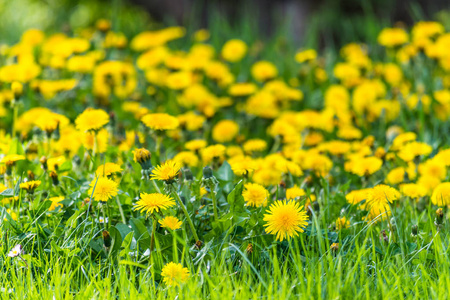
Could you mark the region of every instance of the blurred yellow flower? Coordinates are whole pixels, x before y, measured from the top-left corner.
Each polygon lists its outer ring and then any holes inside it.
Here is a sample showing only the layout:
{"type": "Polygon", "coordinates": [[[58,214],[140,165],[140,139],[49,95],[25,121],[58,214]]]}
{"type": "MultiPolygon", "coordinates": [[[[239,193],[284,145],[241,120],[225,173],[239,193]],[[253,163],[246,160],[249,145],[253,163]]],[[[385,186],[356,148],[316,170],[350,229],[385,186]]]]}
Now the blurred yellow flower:
{"type": "Polygon", "coordinates": [[[177,218],[172,216],[168,216],[163,219],[158,221],[161,226],[162,227],[167,228],[172,230],[176,230],[180,228],[181,228],[182,222],[177,218]]]}
{"type": "Polygon", "coordinates": [[[242,40],[234,39],[226,42],[223,47],[221,53],[222,57],[227,61],[232,62],[237,62],[241,60],[245,55],[247,51],[247,45],[242,40]]]}
{"type": "Polygon", "coordinates": [[[177,118],[168,114],[164,113],[151,113],[153,114],[148,114],[143,117],[141,119],[144,124],[148,127],[153,130],[157,130],[161,131],[168,130],[172,130],[176,129],[179,125],[179,122],[177,118]]]}
{"type": "Polygon", "coordinates": [[[244,185],[244,190],[242,194],[247,205],[257,207],[266,206],[267,201],[269,196],[269,192],[262,186],[258,184],[252,183],[248,183],[244,185]]]}
{"type": "Polygon", "coordinates": [[[185,268],[180,264],[172,262],[171,262],[167,264],[162,268],[161,275],[163,278],[164,283],[170,286],[178,286],[188,281],[189,275],[189,269],[185,268]]]}
{"type": "Polygon", "coordinates": [[[76,128],[81,131],[99,130],[100,129],[109,122],[109,116],[104,110],[88,108],[81,114],[75,119],[76,128]]]}

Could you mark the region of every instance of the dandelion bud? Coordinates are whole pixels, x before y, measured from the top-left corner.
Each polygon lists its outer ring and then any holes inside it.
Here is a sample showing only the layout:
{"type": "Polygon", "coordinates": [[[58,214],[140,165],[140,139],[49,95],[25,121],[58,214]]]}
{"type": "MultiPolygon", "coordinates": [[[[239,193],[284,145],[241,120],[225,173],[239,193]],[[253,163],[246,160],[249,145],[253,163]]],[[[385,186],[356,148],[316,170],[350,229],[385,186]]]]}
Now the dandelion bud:
{"type": "Polygon", "coordinates": [[[77,155],[76,154],[73,158],[73,161],[76,166],[79,166],[81,163],[82,162],[80,157],[77,155]]]}
{"type": "Polygon", "coordinates": [[[48,170],[47,159],[45,156],[43,156],[40,158],[40,162],[42,166],[42,168],[46,171],[48,170]]]}
{"type": "Polygon", "coordinates": [[[29,180],[34,180],[35,178],[35,174],[30,170],[27,171],[27,176],[29,180]]]}
{"type": "Polygon", "coordinates": [[[339,250],[339,243],[332,243],[330,247],[331,251],[336,252],[339,250]]]}
{"type": "Polygon", "coordinates": [[[314,211],[318,213],[320,210],[320,204],[316,201],[315,200],[312,204],[312,206],[314,210],[314,211]]]}
{"type": "Polygon", "coordinates": [[[203,168],[203,174],[202,185],[210,187],[211,191],[218,183],[218,181],[214,175],[212,169],[208,166],[207,166],[203,168]]]}
{"type": "Polygon", "coordinates": [[[186,168],[183,172],[185,180],[188,181],[190,181],[194,180],[194,179],[193,175],[190,169],[186,168]]]}
{"type": "Polygon", "coordinates": [[[19,99],[20,97],[23,93],[23,87],[22,83],[15,81],[11,84],[11,89],[14,95],[15,100],[16,99],[19,99]]]}
{"type": "Polygon", "coordinates": [[[249,255],[253,253],[253,247],[252,243],[249,243],[246,249],[246,253],[249,255]]]}
{"type": "Polygon", "coordinates": [[[413,225],[411,229],[411,236],[414,237],[418,235],[418,225],[416,224],[417,225],[413,225]]]}
{"type": "Polygon", "coordinates": [[[110,248],[112,240],[111,239],[110,235],[108,231],[104,230],[102,233],[103,241],[104,241],[104,245],[107,250],[110,248]]]}
{"type": "Polygon", "coordinates": [[[144,148],[140,148],[133,151],[134,159],[134,161],[139,163],[144,170],[148,170],[152,168],[151,159],[151,155],[150,151],[144,148]]]}
{"type": "Polygon", "coordinates": [[[367,146],[372,147],[375,141],[375,137],[371,135],[367,136],[367,137],[363,139],[362,143],[367,146]]]}
{"type": "Polygon", "coordinates": [[[386,154],[386,150],[382,147],[378,147],[375,152],[375,156],[381,159],[383,159],[384,158],[386,154]]]}
{"type": "Polygon", "coordinates": [[[87,197],[83,199],[83,201],[82,206],[87,205],[89,205],[90,201],[90,197],[87,197]]]}
{"type": "Polygon", "coordinates": [[[204,179],[208,179],[212,177],[213,175],[212,169],[208,166],[207,166],[203,168],[203,177],[204,179]]]}
{"type": "Polygon", "coordinates": [[[53,185],[55,186],[59,185],[59,181],[57,173],[55,171],[51,171],[49,175],[52,180],[53,185]]]}
{"type": "Polygon", "coordinates": [[[202,247],[203,243],[202,241],[198,240],[197,240],[195,244],[196,248],[199,249],[202,247]]]}
{"type": "Polygon", "coordinates": [[[29,181],[21,183],[20,186],[21,189],[26,190],[27,194],[33,194],[35,189],[41,184],[41,181],[37,180],[38,181],[29,181]]]}
{"type": "Polygon", "coordinates": [[[111,28],[111,22],[109,20],[103,19],[99,19],[96,24],[96,28],[100,31],[105,32],[109,31],[111,28]]]}
{"type": "Polygon", "coordinates": [[[381,236],[380,240],[381,240],[387,243],[389,242],[389,238],[386,234],[386,231],[384,230],[381,231],[381,236]]]}
{"type": "Polygon", "coordinates": [[[436,214],[435,225],[438,226],[442,225],[443,223],[444,218],[444,214],[442,208],[440,208],[436,210],[436,214]]]}
{"type": "Polygon", "coordinates": [[[38,153],[38,148],[37,144],[33,143],[29,143],[25,151],[25,153],[27,156],[28,157],[35,158],[38,153]]]}

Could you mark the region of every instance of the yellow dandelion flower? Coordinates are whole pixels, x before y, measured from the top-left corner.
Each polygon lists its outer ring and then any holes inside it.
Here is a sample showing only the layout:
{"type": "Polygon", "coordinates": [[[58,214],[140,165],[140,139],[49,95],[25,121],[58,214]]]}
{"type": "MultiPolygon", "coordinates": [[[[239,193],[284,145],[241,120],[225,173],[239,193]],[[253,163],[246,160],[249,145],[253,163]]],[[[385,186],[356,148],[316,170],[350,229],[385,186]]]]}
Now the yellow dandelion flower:
{"type": "Polygon", "coordinates": [[[387,202],[391,203],[395,200],[397,200],[400,196],[400,194],[396,189],[386,185],[380,184],[369,190],[367,197],[367,201],[372,203],[379,202],[387,202]]]}
{"type": "Polygon", "coordinates": [[[4,184],[0,183],[0,193],[6,190],[7,188],[4,184]]]}
{"type": "Polygon", "coordinates": [[[247,51],[247,45],[241,40],[236,39],[232,39],[232,40],[227,41],[224,45],[221,51],[221,54],[223,58],[227,61],[232,62],[237,62],[241,60],[245,55],[247,51]]]}
{"type": "Polygon", "coordinates": [[[5,163],[6,166],[11,166],[17,161],[21,160],[25,160],[25,156],[16,154],[5,155],[1,160],[0,163],[5,163]]]}
{"type": "Polygon", "coordinates": [[[202,42],[208,40],[210,36],[210,32],[206,29],[198,29],[194,34],[194,40],[198,42],[202,42]]]}
{"type": "Polygon", "coordinates": [[[428,160],[421,164],[420,164],[418,168],[420,175],[424,176],[428,176],[438,178],[441,180],[445,179],[447,175],[447,171],[446,167],[445,162],[438,159],[433,158],[428,160]]]}
{"type": "Polygon", "coordinates": [[[435,187],[441,183],[441,179],[430,176],[420,176],[418,180],[417,179],[417,184],[422,186],[426,188],[428,191],[427,195],[430,196],[431,196],[433,191],[435,187]]]}
{"type": "Polygon", "coordinates": [[[163,280],[165,284],[173,286],[178,286],[183,283],[187,282],[187,281],[189,277],[189,270],[178,263],[170,262],[163,267],[161,274],[163,276],[163,280]]]}
{"type": "Polygon", "coordinates": [[[269,79],[271,79],[277,76],[278,75],[278,71],[276,67],[273,63],[266,61],[258,61],[252,66],[251,71],[253,77],[258,81],[265,81],[269,79]]]}
{"type": "Polygon", "coordinates": [[[363,176],[367,176],[373,174],[379,170],[381,169],[383,162],[382,160],[376,157],[372,156],[370,157],[366,157],[356,158],[350,161],[348,165],[348,169],[350,172],[362,177],[363,176]]]}
{"type": "Polygon", "coordinates": [[[212,136],[214,140],[220,143],[228,142],[234,139],[237,135],[239,131],[239,126],[235,121],[229,120],[220,120],[214,127],[212,131],[212,136]]]}
{"type": "Polygon", "coordinates": [[[175,205],[175,201],[169,196],[163,194],[157,193],[153,193],[149,194],[145,193],[140,193],[140,200],[135,204],[133,208],[142,212],[151,213],[156,210],[157,212],[160,210],[166,209],[175,205]]]}
{"type": "Polygon", "coordinates": [[[242,195],[247,205],[257,207],[266,206],[267,200],[269,196],[269,192],[261,185],[253,183],[248,183],[244,185],[244,190],[242,194],[242,195]]]}
{"type": "Polygon", "coordinates": [[[272,169],[273,168],[261,168],[254,173],[252,178],[255,182],[264,186],[276,185],[279,184],[282,179],[282,174],[280,171],[272,169]]]}
{"type": "Polygon", "coordinates": [[[69,125],[69,119],[66,117],[62,115],[55,113],[51,112],[48,112],[44,113],[39,117],[35,120],[35,125],[41,129],[41,130],[46,132],[50,134],[55,131],[58,127],[62,127],[67,125],[68,123],[69,125]]]}
{"type": "Polygon", "coordinates": [[[208,194],[208,192],[205,187],[201,186],[203,187],[200,187],[200,197],[202,197],[207,194],[208,194]]]}
{"type": "Polygon", "coordinates": [[[339,230],[348,228],[350,225],[349,219],[348,221],[346,217],[341,217],[336,220],[336,229],[339,230]]]}
{"type": "Polygon", "coordinates": [[[93,191],[93,196],[94,200],[103,202],[107,202],[110,198],[115,197],[118,193],[118,183],[106,177],[100,177],[99,179],[95,178],[90,184],[91,188],[88,191],[88,195],[91,196],[93,191]],[[95,186],[95,190],[94,191],[94,186],[95,186]]]}
{"type": "Polygon", "coordinates": [[[175,129],[179,126],[179,122],[177,118],[168,114],[164,113],[151,113],[153,114],[148,114],[143,117],[142,117],[141,121],[148,127],[153,130],[158,130],[162,131],[167,130],[173,130],[175,129]]]}
{"type": "Polygon", "coordinates": [[[282,201],[277,201],[273,204],[270,207],[267,214],[264,215],[264,221],[268,222],[264,226],[266,227],[266,231],[271,234],[276,234],[276,239],[280,241],[293,237],[298,235],[298,232],[304,232],[304,229],[307,225],[308,216],[303,208],[297,202],[284,200],[282,201]]]}
{"type": "Polygon", "coordinates": [[[185,143],[185,148],[191,151],[199,151],[199,150],[204,148],[207,146],[207,142],[206,141],[201,139],[196,139],[198,140],[192,140],[188,142],[185,143]]]}
{"type": "Polygon", "coordinates": [[[119,173],[123,170],[122,169],[119,165],[114,163],[109,162],[105,164],[98,167],[96,171],[96,175],[99,176],[108,176],[115,173],[119,173]]]}
{"type": "Polygon", "coordinates": [[[247,175],[254,171],[254,170],[258,168],[256,163],[252,158],[243,156],[237,156],[228,160],[229,163],[233,172],[236,176],[242,176],[247,175]]]}
{"type": "Polygon", "coordinates": [[[392,47],[401,45],[408,42],[409,36],[408,38],[408,33],[404,30],[400,28],[384,28],[380,33],[378,36],[378,43],[383,46],[388,47],[392,47]]]}
{"type": "Polygon", "coordinates": [[[31,180],[33,181],[28,181],[20,184],[20,188],[25,190],[29,193],[33,193],[36,188],[41,184],[41,181],[37,180],[38,181],[31,180]]]}
{"type": "Polygon", "coordinates": [[[151,160],[151,155],[150,151],[144,148],[140,148],[133,151],[134,161],[139,163],[143,169],[149,169],[152,167],[151,160]]]}
{"type": "Polygon", "coordinates": [[[396,189],[386,185],[382,184],[376,186],[368,191],[365,206],[369,212],[369,219],[374,219],[381,216],[382,219],[386,218],[390,214],[390,210],[389,203],[399,199],[401,195],[396,189]]]}
{"type": "Polygon", "coordinates": [[[182,222],[177,218],[172,216],[168,216],[163,219],[158,221],[160,223],[161,227],[168,228],[172,230],[176,230],[180,228],[182,224],[182,222]]]}
{"type": "Polygon", "coordinates": [[[51,206],[49,207],[49,211],[52,211],[59,207],[63,207],[63,206],[60,202],[64,200],[66,198],[63,196],[58,196],[56,197],[51,197],[47,200],[51,201],[51,206]]]}
{"type": "Polygon", "coordinates": [[[425,187],[415,183],[408,183],[400,185],[400,190],[402,194],[413,199],[417,199],[421,197],[425,197],[428,193],[428,189],[425,187]]]}
{"type": "Polygon", "coordinates": [[[286,192],[286,199],[289,200],[298,198],[306,195],[305,191],[297,186],[298,185],[296,185],[292,187],[287,189],[286,192]]]}
{"type": "Polygon", "coordinates": [[[450,205],[450,182],[443,182],[436,186],[431,197],[432,203],[439,206],[450,205]]]}
{"type": "Polygon", "coordinates": [[[228,90],[229,95],[232,96],[239,97],[248,96],[253,94],[257,91],[258,87],[255,84],[251,83],[242,82],[240,83],[236,83],[230,86],[228,90]]]}
{"type": "Polygon", "coordinates": [[[15,98],[19,98],[22,95],[23,91],[23,87],[22,83],[15,81],[11,83],[11,89],[15,97],[15,98]]]}
{"type": "Polygon", "coordinates": [[[198,166],[199,160],[198,156],[194,153],[190,151],[182,151],[175,155],[175,156],[173,159],[181,164],[185,166],[194,167],[198,166]]]}
{"type": "MultiPolygon", "coordinates": [[[[16,213],[10,209],[7,209],[6,212],[10,215],[11,219],[15,220],[16,222],[18,219],[18,217],[16,213]]],[[[4,220],[7,221],[7,219],[5,216],[4,220]]]]}
{"type": "Polygon", "coordinates": [[[251,139],[247,141],[246,141],[243,146],[244,150],[246,153],[261,152],[267,149],[267,143],[265,140],[259,139],[251,139]]]}
{"type": "Polygon", "coordinates": [[[212,145],[202,149],[201,154],[204,164],[208,164],[212,162],[213,160],[217,159],[221,161],[224,159],[224,155],[226,150],[226,146],[219,144],[215,145],[212,145]]]}
{"type": "Polygon", "coordinates": [[[104,110],[88,108],[84,112],[79,115],[75,121],[76,127],[78,130],[83,131],[98,130],[100,129],[109,122],[109,116],[104,110]]]}
{"type": "Polygon", "coordinates": [[[168,182],[168,183],[173,181],[178,174],[181,168],[181,164],[178,162],[173,160],[169,160],[164,163],[163,164],[156,167],[152,170],[151,179],[154,180],[162,180],[168,182]]]}
{"type": "Polygon", "coordinates": [[[312,61],[316,59],[317,55],[317,54],[316,50],[312,49],[308,49],[301,51],[297,52],[295,56],[295,60],[300,63],[302,63],[308,61],[312,61]]]}

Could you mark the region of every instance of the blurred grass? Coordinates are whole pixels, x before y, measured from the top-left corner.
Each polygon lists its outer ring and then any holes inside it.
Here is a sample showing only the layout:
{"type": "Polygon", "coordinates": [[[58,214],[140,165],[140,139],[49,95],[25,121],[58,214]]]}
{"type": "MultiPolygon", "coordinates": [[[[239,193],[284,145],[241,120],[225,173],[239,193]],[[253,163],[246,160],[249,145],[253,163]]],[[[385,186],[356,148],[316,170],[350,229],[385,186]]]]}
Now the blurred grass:
{"type": "MultiPolygon", "coordinates": [[[[270,33],[266,32],[262,23],[267,22],[259,16],[261,9],[250,2],[241,2],[237,15],[230,18],[213,0],[208,5],[209,9],[205,17],[202,16],[204,2],[195,0],[190,10],[186,11],[183,26],[187,27],[188,36],[205,24],[212,33],[211,40],[212,46],[219,47],[227,40],[233,38],[240,38],[249,43],[261,42],[266,46],[261,53],[266,57],[278,55],[294,51],[300,47],[337,50],[346,43],[355,42],[375,43],[378,33],[383,27],[390,26],[397,21],[392,16],[397,1],[381,0],[358,1],[354,0],[325,0],[315,6],[305,22],[305,32],[296,32],[291,24],[296,16],[292,13],[276,11],[272,12],[270,33]],[[270,54],[277,50],[275,54],[270,54]]],[[[176,20],[168,13],[162,24],[156,24],[146,10],[126,0],[103,1],[99,0],[0,0],[0,42],[9,44],[17,42],[24,31],[30,28],[39,28],[49,33],[68,32],[73,28],[92,26],[97,19],[104,18],[112,20],[114,30],[123,32],[130,37],[145,29],[149,29],[176,24],[176,20]]],[[[425,11],[415,0],[408,3],[406,13],[414,22],[427,19],[425,11]]],[[[442,22],[446,28],[450,28],[449,10],[434,13],[432,18],[442,22]]]]}
{"type": "Polygon", "coordinates": [[[9,44],[17,42],[24,31],[30,28],[35,28],[43,30],[48,33],[65,32],[70,32],[72,28],[86,27],[95,24],[96,20],[103,18],[112,20],[113,29],[123,31],[126,35],[131,36],[136,34],[153,23],[148,13],[138,7],[130,5],[125,5],[124,0],[104,1],[98,1],[80,0],[76,1],[66,0],[0,0],[0,42],[9,44]]]}

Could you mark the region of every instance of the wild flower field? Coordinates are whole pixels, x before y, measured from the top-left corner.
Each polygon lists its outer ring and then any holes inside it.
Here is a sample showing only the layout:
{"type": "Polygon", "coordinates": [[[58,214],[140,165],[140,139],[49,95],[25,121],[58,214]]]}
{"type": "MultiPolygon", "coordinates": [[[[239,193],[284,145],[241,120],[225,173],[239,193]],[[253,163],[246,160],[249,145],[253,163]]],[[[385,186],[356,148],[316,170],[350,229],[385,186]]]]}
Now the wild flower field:
{"type": "Polygon", "coordinates": [[[128,36],[112,30],[110,21],[101,18],[93,28],[78,28],[71,34],[49,34],[33,28],[23,33],[18,43],[0,47],[0,134],[1,256],[0,291],[2,298],[87,299],[385,299],[449,298],[450,279],[448,206],[450,202],[449,168],[450,164],[450,35],[439,22],[419,22],[411,28],[385,28],[378,34],[378,44],[350,43],[332,55],[323,55],[312,49],[300,49],[294,57],[264,57],[263,44],[250,44],[240,39],[224,40],[219,48],[208,43],[214,32],[202,29],[189,36],[183,27],[169,27],[128,36]]]}

